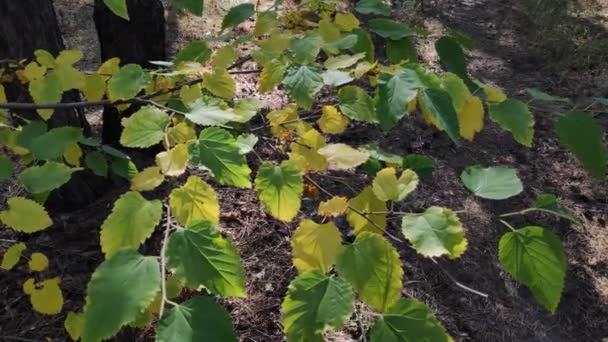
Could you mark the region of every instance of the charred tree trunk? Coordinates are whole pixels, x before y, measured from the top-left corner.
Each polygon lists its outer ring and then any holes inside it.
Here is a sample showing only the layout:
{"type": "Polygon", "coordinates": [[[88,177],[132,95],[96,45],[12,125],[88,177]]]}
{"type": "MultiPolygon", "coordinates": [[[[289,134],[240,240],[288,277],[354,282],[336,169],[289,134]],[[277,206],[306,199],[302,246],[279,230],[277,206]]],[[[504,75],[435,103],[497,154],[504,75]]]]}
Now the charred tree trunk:
{"type": "MultiPolygon", "coordinates": [[[[112,13],[102,0],[95,0],[94,19],[101,49],[101,57],[103,61],[115,57],[120,58],[122,65],[134,63],[146,67],[150,67],[149,61],[166,60],[165,35],[165,25],[164,8],[161,0],[127,0],[128,11],[130,20],[125,20],[112,13]]],[[[105,144],[117,144],[122,130],[120,122],[121,115],[115,107],[105,106],[103,114],[103,132],[102,137],[105,144]]],[[[139,108],[133,104],[129,109],[121,114],[127,117],[139,108]]]]}

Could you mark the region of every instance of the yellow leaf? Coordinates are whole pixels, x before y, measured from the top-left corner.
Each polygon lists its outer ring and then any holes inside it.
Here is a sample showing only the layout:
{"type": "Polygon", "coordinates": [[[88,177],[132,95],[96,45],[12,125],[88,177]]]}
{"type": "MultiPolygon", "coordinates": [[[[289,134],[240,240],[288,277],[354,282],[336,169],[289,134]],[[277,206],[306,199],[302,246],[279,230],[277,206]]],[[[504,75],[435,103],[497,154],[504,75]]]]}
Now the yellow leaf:
{"type": "Polygon", "coordinates": [[[416,111],[417,106],[417,102],[416,98],[414,98],[408,103],[407,110],[408,113],[412,113],[416,111]]]}
{"type": "Polygon", "coordinates": [[[338,12],[335,16],[335,22],[338,27],[343,31],[349,32],[355,29],[360,27],[360,23],[358,19],[351,13],[344,13],[338,12]]]}
{"type": "Polygon", "coordinates": [[[289,159],[295,162],[304,173],[311,171],[327,171],[328,163],[324,156],[320,155],[318,152],[320,148],[327,146],[324,138],[316,129],[311,129],[297,138],[295,142],[290,144],[291,153],[289,153],[290,158],[289,159]]]}
{"type": "Polygon", "coordinates": [[[70,49],[72,50],[64,50],[60,52],[55,61],[56,62],[56,66],[58,67],[62,65],[72,65],[77,62],[81,60],[83,58],[83,54],[80,50],[74,49],[70,49]]]}
{"type": "Polygon", "coordinates": [[[73,166],[78,167],[80,166],[80,159],[82,158],[83,154],[82,150],[78,144],[79,143],[74,143],[68,145],[65,150],[63,156],[67,163],[73,166]]]}
{"type": "Polygon", "coordinates": [[[181,88],[180,91],[179,95],[181,100],[186,106],[190,106],[191,105],[198,100],[202,98],[202,89],[200,84],[196,84],[190,86],[186,85],[181,88]]]}
{"type": "Polygon", "coordinates": [[[54,68],[56,65],[55,58],[49,52],[45,50],[40,49],[33,52],[36,57],[36,60],[40,65],[45,66],[49,68],[54,68]]]}
{"type": "Polygon", "coordinates": [[[31,254],[30,259],[28,265],[31,271],[36,272],[41,272],[47,269],[49,262],[48,258],[43,254],[38,252],[36,252],[31,254]]]}
{"type": "Polygon", "coordinates": [[[369,158],[369,154],[355,149],[345,144],[339,143],[337,144],[331,144],[323,147],[318,150],[319,154],[325,157],[325,158],[329,164],[329,169],[336,170],[344,170],[356,167],[366,162],[369,158]]]}
{"type": "Polygon", "coordinates": [[[508,98],[507,97],[502,90],[499,89],[486,84],[481,84],[481,85],[484,90],[486,94],[486,98],[487,102],[495,103],[499,103],[504,101],[508,98]]]}
{"type": "Polygon", "coordinates": [[[169,202],[172,212],[176,219],[181,225],[186,226],[193,222],[200,220],[207,220],[214,224],[219,224],[219,213],[220,209],[215,192],[211,186],[197,176],[190,176],[183,187],[174,189],[169,196],[169,202]]]}
{"type": "Polygon", "coordinates": [[[156,166],[152,166],[146,168],[140,172],[135,175],[131,180],[131,185],[130,189],[136,191],[150,191],[154,189],[160,185],[164,181],[164,177],[161,172],[161,168],[156,166]]]}
{"type": "Polygon", "coordinates": [[[97,74],[86,75],[83,91],[85,96],[88,101],[98,101],[102,99],[106,92],[106,80],[107,78],[101,75],[97,74]]]}
{"type": "Polygon", "coordinates": [[[329,134],[339,134],[343,132],[346,128],[350,122],[348,118],[338,111],[338,110],[335,106],[327,105],[322,107],[322,115],[317,122],[322,132],[329,134]]]}
{"type": "Polygon", "coordinates": [[[418,175],[413,171],[409,169],[404,170],[399,178],[396,177],[396,170],[391,167],[380,170],[377,174],[373,182],[373,192],[378,199],[382,201],[401,201],[410,193],[415,190],[419,182],[418,175]]]}
{"type": "Polygon", "coordinates": [[[28,278],[23,284],[22,288],[24,293],[28,295],[30,295],[34,292],[35,288],[35,279],[33,278],[28,278]]]}
{"type": "Polygon", "coordinates": [[[336,41],[340,39],[342,35],[341,36],[340,30],[337,25],[333,23],[328,19],[324,19],[319,22],[319,26],[318,30],[321,36],[326,43],[331,43],[336,41]]]}
{"type": "Polygon", "coordinates": [[[8,248],[4,254],[2,261],[0,265],[0,269],[8,271],[12,269],[18,262],[21,257],[22,253],[26,248],[25,244],[21,242],[14,244],[8,248]]]}
{"type": "Polygon", "coordinates": [[[40,313],[50,315],[58,314],[61,310],[63,306],[63,297],[62,292],[59,286],[60,278],[56,277],[57,278],[48,279],[41,282],[36,285],[31,294],[30,300],[34,310],[40,313]]]}
{"type": "Polygon", "coordinates": [[[357,196],[349,201],[349,208],[346,215],[347,220],[353,229],[355,236],[365,231],[378,234],[382,234],[386,226],[386,214],[387,208],[385,203],[377,198],[376,197],[373,192],[372,187],[368,186],[357,196]]]}
{"type": "Polygon", "coordinates": [[[474,139],[475,134],[482,130],[484,123],[484,108],[481,99],[476,96],[471,96],[466,100],[462,110],[458,114],[460,134],[464,139],[471,141],[474,139]]]}
{"type": "Polygon", "coordinates": [[[196,133],[193,127],[192,127],[185,122],[180,122],[174,126],[169,128],[167,133],[168,133],[169,142],[173,146],[177,144],[183,144],[187,143],[196,139],[196,133]]]}
{"type": "Polygon", "coordinates": [[[107,60],[98,68],[97,73],[99,74],[107,80],[108,79],[116,73],[120,68],[120,60],[118,57],[114,57],[107,60]]]}
{"type": "Polygon", "coordinates": [[[367,61],[362,61],[357,64],[353,73],[355,78],[358,79],[360,78],[376,67],[376,62],[372,63],[371,63],[367,61]]]}
{"type": "Polygon", "coordinates": [[[443,127],[441,125],[430,112],[429,110],[423,101],[421,101],[418,98],[417,103],[418,103],[422,113],[424,119],[427,124],[435,126],[438,130],[443,131],[443,127]]]}
{"type": "Polygon", "coordinates": [[[65,65],[61,64],[53,71],[58,77],[61,83],[61,87],[64,92],[71,89],[83,89],[86,82],[86,78],[84,74],[70,65],[65,65]]]}
{"type": "Polygon", "coordinates": [[[215,68],[223,69],[227,67],[234,62],[238,58],[238,54],[232,45],[226,45],[216,50],[211,61],[211,65],[215,68]]]}
{"type": "Polygon", "coordinates": [[[331,217],[336,217],[343,214],[347,210],[348,206],[348,200],[346,197],[336,196],[327,201],[324,201],[319,204],[318,213],[320,216],[331,217]]]}
{"type": "Polygon", "coordinates": [[[170,150],[158,153],[156,157],[156,164],[160,167],[163,174],[167,176],[178,176],[184,173],[186,169],[189,158],[188,147],[186,144],[179,144],[170,150]]]}
{"type": "Polygon", "coordinates": [[[21,197],[12,197],[7,200],[8,210],[0,212],[0,221],[6,225],[17,231],[27,233],[33,233],[47,228],[53,224],[51,219],[43,206],[29,199],[21,197]]]}
{"type": "Polygon", "coordinates": [[[203,84],[206,89],[214,95],[220,97],[227,99],[233,98],[236,91],[236,85],[231,75],[226,70],[222,69],[216,69],[211,73],[205,73],[203,76],[203,84]]]}
{"type": "Polygon", "coordinates": [[[306,219],[302,221],[292,236],[291,243],[294,266],[297,268],[299,273],[314,270],[319,270],[324,273],[328,272],[332,265],[335,263],[336,257],[342,250],[342,243],[341,235],[334,223],[318,224],[311,220],[306,219]]]}
{"type": "Polygon", "coordinates": [[[64,322],[64,327],[73,341],[78,341],[81,337],[84,325],[84,317],[83,313],[77,313],[70,311],[67,315],[66,319],[64,322]]]}
{"type": "Polygon", "coordinates": [[[16,70],[15,73],[21,84],[26,84],[30,81],[27,77],[24,70],[16,70]]]}
{"type": "Polygon", "coordinates": [[[23,75],[30,81],[41,78],[46,74],[47,68],[46,66],[40,66],[37,62],[33,61],[26,65],[26,66],[23,71],[23,75]]]}

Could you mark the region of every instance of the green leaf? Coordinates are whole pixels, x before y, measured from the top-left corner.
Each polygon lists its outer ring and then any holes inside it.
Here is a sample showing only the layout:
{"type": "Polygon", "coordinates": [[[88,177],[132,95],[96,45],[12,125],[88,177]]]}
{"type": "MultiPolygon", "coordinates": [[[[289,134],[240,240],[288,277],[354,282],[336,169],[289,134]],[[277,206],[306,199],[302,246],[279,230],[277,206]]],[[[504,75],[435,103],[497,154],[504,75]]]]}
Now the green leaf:
{"type": "Polygon", "coordinates": [[[386,214],[370,214],[376,212],[386,212],[387,208],[385,203],[377,198],[374,194],[371,185],[362,190],[360,194],[353,198],[349,202],[349,208],[346,215],[347,220],[353,229],[356,235],[360,234],[363,232],[369,232],[378,234],[382,234],[386,225],[386,214]]]}
{"type": "Polygon", "coordinates": [[[383,312],[399,299],[402,286],[403,271],[398,253],[394,247],[380,235],[367,232],[364,232],[358,235],[354,243],[345,247],[343,252],[337,257],[336,269],[339,275],[347,280],[353,287],[363,302],[376,310],[383,312]]]}
{"type": "Polygon", "coordinates": [[[132,161],[124,159],[114,159],[111,164],[112,171],[116,174],[130,181],[138,172],[136,165],[132,161]]]}
{"type": "Polygon", "coordinates": [[[27,191],[33,194],[38,194],[45,193],[58,188],[69,181],[73,172],[80,170],[79,168],[71,168],[64,164],[50,161],[41,166],[32,166],[22,172],[19,176],[19,180],[23,184],[27,191]]]}
{"type": "Polygon", "coordinates": [[[265,162],[259,167],[255,182],[256,191],[261,201],[273,217],[286,222],[291,222],[296,216],[300,209],[303,186],[302,174],[297,166],[291,162],[287,161],[283,161],[280,165],[276,166],[269,162],[265,162]]]}
{"type": "Polygon", "coordinates": [[[306,34],[305,36],[292,40],[290,44],[289,49],[293,52],[294,62],[301,64],[306,64],[313,63],[320,51],[322,43],[322,39],[319,34],[315,32],[315,33],[306,34]]]}
{"type": "Polygon", "coordinates": [[[416,251],[426,257],[438,257],[446,254],[451,260],[460,257],[465,251],[467,247],[467,242],[462,225],[457,215],[451,209],[433,206],[427,209],[421,214],[408,214],[403,217],[402,224],[402,233],[411,243],[416,251]]]}
{"type": "Polygon", "coordinates": [[[255,13],[255,8],[253,4],[249,3],[244,3],[239,5],[232,7],[224,17],[222,23],[221,29],[223,30],[229,27],[234,27],[245,21],[255,13]]]}
{"type": "Polygon", "coordinates": [[[397,122],[404,116],[407,111],[407,106],[409,102],[416,98],[418,90],[423,86],[416,71],[411,69],[403,69],[393,75],[384,74],[379,77],[378,84],[378,95],[377,112],[380,125],[383,130],[387,131],[394,127],[397,122]]]}
{"type": "Polygon", "coordinates": [[[362,52],[366,54],[365,60],[371,63],[375,62],[375,48],[371,36],[367,31],[360,29],[354,29],[350,36],[355,36],[356,40],[355,44],[348,49],[354,53],[362,53],[362,52]]]}
{"type": "Polygon", "coordinates": [[[190,342],[194,341],[217,342],[236,342],[237,338],[233,330],[231,317],[224,307],[214,302],[211,297],[196,296],[170,309],[162,318],[158,323],[156,330],[156,342],[190,342]]]}
{"type": "Polygon", "coordinates": [[[23,126],[21,132],[18,137],[17,141],[19,145],[28,149],[31,149],[32,144],[35,139],[40,136],[44,134],[48,131],[48,127],[45,121],[35,120],[37,121],[30,121],[27,125],[23,126]]]}
{"type": "Polygon", "coordinates": [[[178,65],[183,62],[196,62],[202,64],[206,63],[212,54],[212,50],[210,49],[205,41],[199,40],[201,41],[193,41],[189,43],[181,50],[179,52],[174,60],[174,64],[178,65]]]}
{"type": "Polygon", "coordinates": [[[197,141],[190,145],[189,151],[191,156],[191,163],[201,168],[205,168],[211,171],[215,179],[222,185],[230,185],[242,188],[251,188],[250,176],[251,170],[247,164],[245,157],[239,153],[239,148],[233,136],[227,131],[223,129],[215,127],[211,127],[206,129],[202,130],[197,141]]]}
{"type": "Polygon", "coordinates": [[[347,68],[357,63],[361,59],[365,57],[365,53],[361,52],[363,53],[359,53],[352,55],[342,55],[334,57],[329,57],[324,63],[325,68],[328,69],[335,70],[347,68]]]}
{"type": "Polygon", "coordinates": [[[370,158],[374,158],[380,161],[382,161],[390,165],[400,166],[402,162],[402,157],[396,154],[391,153],[386,151],[382,149],[376,144],[371,143],[369,144],[361,145],[358,149],[370,155],[370,158]]]}
{"type": "Polygon", "coordinates": [[[453,38],[448,36],[444,36],[436,41],[435,47],[440,59],[441,64],[450,72],[455,74],[463,79],[469,78],[468,77],[467,67],[463,50],[459,43],[453,38]]]}
{"type": "Polygon", "coordinates": [[[323,82],[326,85],[337,87],[350,82],[354,80],[349,72],[345,71],[333,70],[327,70],[322,74],[323,82]]]}
{"type": "Polygon", "coordinates": [[[240,258],[231,242],[221,236],[216,228],[208,221],[197,221],[186,228],[175,231],[170,236],[166,251],[167,265],[172,273],[185,280],[187,286],[193,289],[198,289],[201,285],[211,293],[222,296],[246,297],[245,275],[240,258]]]}
{"type": "Polygon", "coordinates": [[[602,127],[590,114],[582,112],[570,112],[561,117],[557,124],[557,132],[560,143],[566,147],[592,175],[598,178],[604,178],[608,170],[608,148],[602,140],[604,133],[602,127]]]}
{"type": "Polygon", "coordinates": [[[134,64],[127,64],[119,69],[108,82],[108,97],[111,101],[126,100],[134,97],[142,90],[146,87],[151,80],[149,75],[143,70],[141,66],[134,64]]]}
{"type": "Polygon", "coordinates": [[[108,339],[113,336],[124,326],[134,321],[138,316],[149,304],[160,290],[160,266],[155,257],[145,257],[132,250],[121,250],[111,258],[102,262],[92,275],[87,287],[86,303],[84,309],[84,325],[82,341],[98,341],[108,339]]]}
{"type": "Polygon", "coordinates": [[[415,31],[407,26],[395,21],[388,19],[380,18],[376,18],[368,21],[369,30],[375,33],[384,38],[394,40],[399,40],[414,35],[415,31]]]}
{"type": "Polygon", "coordinates": [[[506,199],[515,196],[523,191],[523,186],[519,178],[516,173],[516,170],[511,168],[502,166],[483,168],[480,166],[468,166],[461,174],[461,179],[465,186],[477,196],[488,199],[499,200],[506,199]]]}
{"type": "Polygon", "coordinates": [[[570,99],[562,97],[554,96],[546,93],[536,88],[527,88],[526,91],[528,94],[532,99],[533,100],[549,102],[570,102],[570,99]]]}
{"type": "Polygon", "coordinates": [[[386,43],[386,55],[390,62],[394,64],[398,64],[404,61],[407,61],[411,63],[416,62],[418,59],[416,46],[410,37],[406,37],[399,40],[388,40],[386,43]]]}
{"type": "Polygon", "coordinates": [[[373,182],[373,192],[377,198],[383,201],[402,201],[410,193],[415,190],[418,184],[418,176],[414,171],[407,169],[403,170],[401,176],[397,179],[395,168],[389,167],[378,172],[373,182]]]}
{"type": "Polygon", "coordinates": [[[528,107],[528,105],[518,100],[508,99],[497,104],[489,104],[489,110],[490,118],[502,128],[512,133],[515,140],[526,147],[531,147],[534,134],[534,118],[528,107]]]}
{"type": "Polygon", "coordinates": [[[114,204],[112,211],[101,226],[100,239],[101,248],[107,259],[110,258],[120,250],[126,248],[136,250],[146,239],[150,237],[156,226],[160,223],[162,215],[162,204],[160,200],[147,200],[138,192],[131,191],[122,195],[114,204]]]}
{"type": "Polygon", "coordinates": [[[433,159],[425,155],[415,154],[408,154],[403,159],[403,168],[408,168],[413,170],[421,177],[426,177],[431,176],[433,172],[435,167],[435,163],[433,159]]]}
{"type": "Polygon", "coordinates": [[[232,121],[238,121],[242,118],[235,114],[233,110],[223,106],[226,105],[219,101],[205,101],[201,99],[196,101],[190,106],[191,110],[185,114],[186,118],[196,124],[206,126],[222,125],[232,121]]]}
{"type": "Polygon", "coordinates": [[[197,176],[190,176],[186,182],[182,187],[173,189],[169,196],[169,203],[172,211],[175,218],[180,224],[185,226],[200,220],[205,220],[209,221],[213,224],[219,224],[219,219],[220,209],[215,192],[211,186],[197,176]]]}
{"type": "Polygon", "coordinates": [[[129,18],[126,0],[104,0],[104,2],[109,9],[116,15],[126,20],[129,20],[129,18]]]}
{"type": "Polygon", "coordinates": [[[7,271],[9,271],[17,264],[21,257],[23,251],[27,248],[25,244],[21,242],[12,245],[6,250],[3,256],[2,261],[0,265],[0,269],[7,271]]]}
{"type": "Polygon", "coordinates": [[[389,6],[385,4],[383,0],[359,0],[356,5],[355,10],[359,13],[367,15],[374,14],[384,16],[390,16],[391,10],[389,6]]]}
{"type": "Polygon", "coordinates": [[[141,148],[146,148],[155,145],[162,141],[166,128],[169,123],[169,117],[166,112],[150,105],[143,107],[129,117],[122,119],[122,124],[124,128],[121,135],[120,140],[121,145],[126,147],[141,148]]]}
{"type": "Polygon", "coordinates": [[[340,232],[334,223],[318,224],[311,220],[305,219],[300,222],[300,224],[294,233],[291,239],[293,262],[299,273],[315,270],[319,270],[323,273],[327,273],[334,264],[337,256],[342,251],[342,237],[340,232]]]}
{"type": "Polygon", "coordinates": [[[205,73],[203,76],[203,84],[207,90],[213,94],[213,95],[227,99],[233,98],[236,90],[236,85],[234,80],[231,75],[227,70],[223,69],[214,69],[212,73],[205,73]]]}
{"type": "Polygon", "coordinates": [[[370,333],[371,342],[413,342],[417,341],[440,342],[453,342],[453,340],[447,333],[445,329],[435,317],[430,309],[423,303],[413,299],[401,298],[378,319],[372,327],[370,333]]]}
{"type": "Polygon", "coordinates": [[[419,92],[420,105],[426,106],[425,107],[433,118],[438,122],[442,129],[444,129],[452,141],[456,144],[460,144],[460,134],[458,118],[457,114],[453,106],[450,94],[440,89],[428,88],[419,92]]]}
{"type": "Polygon", "coordinates": [[[253,150],[259,139],[255,134],[249,133],[243,133],[237,137],[236,142],[239,148],[239,152],[241,155],[245,155],[249,153],[253,150]]]}
{"type": "Polygon", "coordinates": [[[323,80],[321,74],[320,66],[314,65],[302,65],[289,68],[287,72],[287,76],[283,79],[283,83],[289,96],[296,101],[299,106],[307,110],[311,109],[315,95],[320,91],[323,86],[323,80]]]}
{"type": "Polygon", "coordinates": [[[287,65],[278,59],[272,59],[263,66],[262,71],[260,75],[259,82],[259,93],[265,93],[271,91],[275,87],[280,84],[284,77],[284,75],[287,69],[287,65]]]}
{"type": "MultiPolygon", "coordinates": [[[[34,80],[29,83],[29,91],[35,104],[55,104],[61,101],[63,91],[62,90],[61,81],[56,73],[52,72],[41,78],[34,80]]],[[[37,112],[45,121],[50,119],[54,111],[53,109],[38,109],[37,112]]]]}
{"type": "Polygon", "coordinates": [[[7,200],[8,210],[2,211],[0,213],[0,222],[13,229],[19,232],[32,233],[46,229],[53,224],[53,222],[43,206],[29,199],[21,197],[12,197],[7,200]]]}
{"type": "Polygon", "coordinates": [[[575,223],[580,223],[580,220],[575,216],[573,212],[563,205],[560,202],[556,195],[552,194],[541,194],[536,195],[535,204],[535,208],[542,209],[551,212],[560,217],[565,218],[575,223]]]}
{"type": "Polygon", "coordinates": [[[52,129],[32,140],[30,150],[36,159],[44,160],[57,159],[62,157],[67,147],[72,144],[77,143],[82,137],[82,128],[64,126],[52,129]]]}
{"type": "Polygon", "coordinates": [[[10,157],[2,155],[1,157],[0,155],[0,182],[2,182],[10,178],[14,172],[15,170],[15,166],[10,157]]]}
{"type": "Polygon", "coordinates": [[[276,11],[269,10],[270,11],[259,12],[258,11],[253,33],[257,36],[261,36],[269,32],[278,26],[280,22],[279,21],[278,16],[276,11]]]}
{"type": "Polygon", "coordinates": [[[345,115],[352,119],[372,123],[376,123],[378,120],[373,99],[368,95],[366,91],[359,87],[355,86],[344,86],[338,92],[338,101],[340,109],[345,115]]]}
{"type": "Polygon", "coordinates": [[[290,284],[285,298],[281,306],[281,320],[288,342],[323,342],[322,333],[328,330],[336,330],[344,325],[352,313],[354,296],[351,286],[344,280],[339,277],[329,277],[318,271],[311,271],[299,275],[290,284]]]}
{"type": "Polygon", "coordinates": [[[204,7],[204,0],[173,0],[172,2],[177,8],[181,8],[186,9],[196,16],[202,16],[204,7]]]}
{"type": "Polygon", "coordinates": [[[504,234],[499,243],[499,260],[504,267],[515,279],[528,287],[536,299],[550,312],[554,313],[559,303],[564,285],[567,265],[567,260],[559,237],[550,231],[539,226],[528,226],[523,228],[504,234]]]}
{"type": "Polygon", "coordinates": [[[85,157],[85,165],[96,175],[102,177],[107,177],[108,169],[108,164],[104,154],[97,151],[92,151],[87,153],[85,157]]]}

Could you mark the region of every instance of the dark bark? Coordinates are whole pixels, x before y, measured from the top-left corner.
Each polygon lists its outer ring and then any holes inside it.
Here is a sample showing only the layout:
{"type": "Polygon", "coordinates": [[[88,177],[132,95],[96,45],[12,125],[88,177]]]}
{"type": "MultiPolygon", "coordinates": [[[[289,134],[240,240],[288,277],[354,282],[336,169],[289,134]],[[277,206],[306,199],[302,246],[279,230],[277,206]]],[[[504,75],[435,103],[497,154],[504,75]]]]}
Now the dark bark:
{"type": "MultiPolygon", "coordinates": [[[[147,67],[151,67],[149,61],[166,60],[165,35],[165,25],[164,8],[160,0],[128,0],[127,4],[130,21],[125,20],[112,13],[102,0],[95,0],[94,19],[101,47],[101,57],[103,61],[115,57],[120,58],[122,65],[134,63],[147,67]]],[[[103,129],[102,138],[105,144],[117,145],[122,129],[120,122],[122,116],[128,116],[140,107],[133,105],[121,115],[115,107],[105,106],[103,114],[103,129]]]]}

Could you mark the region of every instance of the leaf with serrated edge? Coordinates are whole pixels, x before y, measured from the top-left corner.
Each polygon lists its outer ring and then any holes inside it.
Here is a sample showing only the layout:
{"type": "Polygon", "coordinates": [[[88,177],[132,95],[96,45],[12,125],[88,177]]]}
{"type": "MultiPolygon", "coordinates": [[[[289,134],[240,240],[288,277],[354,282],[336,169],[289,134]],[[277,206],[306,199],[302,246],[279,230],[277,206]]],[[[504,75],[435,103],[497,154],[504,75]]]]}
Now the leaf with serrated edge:
{"type": "Polygon", "coordinates": [[[26,249],[26,245],[24,243],[20,242],[12,245],[6,250],[3,256],[2,261],[0,265],[0,269],[4,270],[9,271],[16,265],[22,256],[22,252],[26,249]]]}
{"type": "Polygon", "coordinates": [[[490,117],[494,122],[498,123],[500,127],[512,133],[515,140],[526,147],[531,147],[534,134],[534,118],[526,103],[513,99],[508,99],[500,103],[489,105],[489,111],[490,117]]]}
{"type": "Polygon", "coordinates": [[[365,231],[378,234],[382,234],[386,225],[386,214],[387,208],[385,203],[377,198],[373,192],[372,187],[368,186],[362,190],[360,194],[353,198],[349,202],[349,209],[347,210],[346,217],[354,232],[357,235],[365,231]]]}
{"type": "Polygon", "coordinates": [[[134,64],[127,64],[119,69],[108,82],[108,87],[107,89],[108,97],[111,101],[124,100],[135,97],[141,90],[143,90],[150,81],[150,76],[143,70],[141,66],[134,64]]]}
{"type": "Polygon", "coordinates": [[[319,149],[326,146],[324,137],[316,129],[311,129],[298,137],[295,142],[290,144],[291,153],[290,154],[290,160],[296,162],[303,172],[316,171],[327,171],[328,163],[324,156],[318,153],[319,149]]]}
{"type": "Polygon", "coordinates": [[[338,111],[338,109],[334,106],[327,105],[322,107],[322,114],[317,122],[322,132],[329,134],[338,134],[343,133],[350,121],[348,118],[338,111]]]}
{"type": "Polygon", "coordinates": [[[330,144],[323,147],[318,150],[319,154],[325,157],[329,165],[329,169],[336,170],[344,170],[356,167],[366,162],[369,158],[369,154],[355,149],[345,144],[338,143],[340,144],[330,144]]]}
{"type": "Polygon", "coordinates": [[[468,166],[461,174],[461,179],[465,186],[477,196],[488,199],[500,200],[515,196],[523,191],[523,185],[516,173],[516,170],[508,167],[502,166],[483,168],[480,166],[468,166]]]}
{"type": "Polygon", "coordinates": [[[310,110],[315,96],[321,89],[323,85],[323,81],[321,73],[321,68],[316,65],[312,64],[310,65],[302,65],[298,67],[293,67],[288,70],[287,75],[282,82],[285,86],[286,90],[290,97],[294,99],[299,106],[307,110],[310,110]]]}
{"type": "Polygon", "coordinates": [[[307,219],[302,221],[294,233],[291,239],[293,262],[299,273],[314,270],[318,270],[324,273],[328,272],[335,262],[337,255],[342,251],[342,238],[340,232],[333,222],[322,224],[318,224],[311,220],[307,219]]]}
{"type": "Polygon", "coordinates": [[[319,203],[318,213],[320,216],[331,217],[336,217],[345,213],[348,207],[348,200],[346,197],[336,196],[327,201],[323,201],[319,203]]]}
{"type": "Polygon", "coordinates": [[[581,112],[570,112],[561,117],[558,121],[557,126],[557,133],[560,143],[566,147],[592,175],[600,179],[605,178],[608,171],[608,147],[602,140],[604,133],[601,124],[593,118],[592,114],[581,112]]]}
{"type": "Polygon", "coordinates": [[[174,216],[177,221],[184,226],[200,220],[207,220],[214,224],[218,224],[220,209],[215,192],[211,186],[197,176],[190,176],[184,185],[179,188],[173,189],[169,197],[169,203],[174,216]]]}
{"type": "Polygon", "coordinates": [[[135,175],[131,180],[131,185],[130,190],[135,191],[141,192],[154,190],[156,188],[161,185],[164,180],[164,176],[161,172],[161,168],[157,166],[152,166],[144,169],[140,172],[135,175]]]}
{"type": "Polygon", "coordinates": [[[203,77],[203,84],[206,89],[214,95],[227,99],[231,99],[235,94],[236,89],[236,85],[230,73],[224,69],[216,69],[211,73],[205,73],[203,77]]]}
{"type": "Polygon", "coordinates": [[[255,182],[256,191],[261,201],[273,217],[290,223],[299,211],[300,207],[303,188],[302,173],[296,165],[289,161],[283,161],[280,165],[276,166],[269,162],[264,162],[258,170],[255,182]]]}
{"type": "Polygon", "coordinates": [[[66,318],[64,322],[64,328],[70,337],[73,341],[77,341],[81,338],[84,325],[84,315],[81,313],[76,313],[71,311],[67,313],[66,318]]]}
{"type": "Polygon", "coordinates": [[[81,170],[77,168],[71,168],[62,163],[48,161],[43,166],[33,166],[26,169],[19,175],[19,179],[24,186],[30,193],[37,194],[48,192],[58,188],[67,183],[70,179],[73,172],[81,170]]]}
{"type": "Polygon", "coordinates": [[[404,170],[399,178],[396,177],[396,170],[391,167],[390,168],[386,168],[378,172],[373,182],[373,191],[377,198],[383,201],[400,201],[406,198],[408,194],[415,190],[418,184],[418,175],[413,171],[408,169],[404,170]]]}
{"type": "Polygon", "coordinates": [[[57,277],[56,278],[48,279],[42,281],[36,284],[30,295],[30,301],[34,310],[37,312],[47,315],[54,315],[59,313],[63,306],[64,301],[62,292],[59,286],[61,278],[57,277]]]}
{"type": "Polygon", "coordinates": [[[120,142],[124,147],[146,148],[154,145],[162,141],[166,128],[169,123],[169,117],[167,113],[153,106],[144,106],[128,118],[123,118],[122,122],[123,130],[120,138],[120,142]]]}
{"type": "Polygon", "coordinates": [[[11,197],[7,201],[8,210],[0,212],[0,221],[7,226],[19,232],[32,233],[46,229],[53,224],[53,222],[43,206],[29,199],[21,197],[11,197]]]}
{"type": "Polygon", "coordinates": [[[179,176],[185,172],[186,170],[189,158],[188,150],[188,146],[185,144],[178,144],[168,151],[164,151],[157,154],[155,159],[156,163],[160,168],[163,174],[166,176],[174,177],[179,176]]]}

